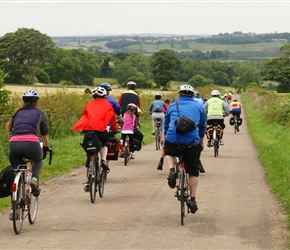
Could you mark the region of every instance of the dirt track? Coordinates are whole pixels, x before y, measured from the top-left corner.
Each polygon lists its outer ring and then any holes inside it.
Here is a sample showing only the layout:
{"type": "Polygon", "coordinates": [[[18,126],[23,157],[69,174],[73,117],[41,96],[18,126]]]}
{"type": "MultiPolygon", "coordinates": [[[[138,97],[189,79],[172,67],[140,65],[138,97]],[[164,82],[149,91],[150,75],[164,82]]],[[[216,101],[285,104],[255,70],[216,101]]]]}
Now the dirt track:
{"type": "Polygon", "coordinates": [[[145,146],[137,154],[136,159],[129,162],[128,166],[124,166],[122,161],[110,162],[111,169],[105,189],[105,196],[97,199],[95,204],[90,203],[89,194],[83,192],[84,174],[85,170],[83,166],[69,174],[50,180],[41,183],[42,192],[40,198],[40,206],[37,220],[35,224],[31,226],[26,219],[20,236],[14,234],[12,224],[8,218],[9,210],[0,215],[0,225],[1,249],[17,249],[21,247],[32,249],[288,249],[287,242],[286,216],[266,184],[263,169],[258,160],[247,131],[245,119],[239,134],[234,134],[233,128],[227,125],[224,138],[225,146],[220,148],[220,156],[214,157],[212,148],[206,148],[202,154],[202,160],[206,173],[200,175],[197,200],[199,208],[196,214],[186,214],[185,225],[180,226],[180,205],[174,196],[174,191],[167,186],[167,170],[157,171],[156,167],[161,151],[156,151],[153,144],[145,146]]]}

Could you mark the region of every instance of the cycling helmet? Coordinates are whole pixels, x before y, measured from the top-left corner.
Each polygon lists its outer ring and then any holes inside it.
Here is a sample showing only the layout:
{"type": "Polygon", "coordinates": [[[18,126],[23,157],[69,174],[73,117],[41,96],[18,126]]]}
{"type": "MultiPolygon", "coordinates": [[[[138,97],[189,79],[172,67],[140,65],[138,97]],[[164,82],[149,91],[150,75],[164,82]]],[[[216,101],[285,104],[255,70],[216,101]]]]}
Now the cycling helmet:
{"type": "Polygon", "coordinates": [[[136,110],[137,106],[133,103],[129,103],[127,106],[127,110],[134,111],[136,110]]]}
{"type": "Polygon", "coordinates": [[[167,98],[163,101],[166,103],[170,103],[170,99],[168,98],[167,98]]]}
{"type": "Polygon", "coordinates": [[[22,96],[22,100],[25,102],[36,103],[39,99],[39,95],[37,91],[33,90],[27,90],[27,92],[26,90],[22,96]]]}
{"type": "Polygon", "coordinates": [[[92,92],[92,96],[95,97],[102,97],[106,96],[106,89],[102,87],[96,87],[92,92]]]}
{"type": "Polygon", "coordinates": [[[236,99],[234,99],[233,102],[238,102],[238,100],[236,99]]]}
{"type": "Polygon", "coordinates": [[[106,83],[103,83],[99,86],[104,88],[108,91],[112,91],[111,85],[110,84],[105,82],[106,83]]]}
{"type": "Polygon", "coordinates": [[[181,96],[186,96],[193,97],[194,95],[194,88],[192,86],[188,85],[183,85],[181,86],[180,86],[178,90],[178,94],[181,96]]]}
{"type": "Polygon", "coordinates": [[[220,94],[221,93],[217,90],[213,90],[211,93],[211,96],[217,96],[217,98],[220,94]]]}
{"type": "Polygon", "coordinates": [[[127,84],[128,89],[130,89],[134,90],[136,88],[137,84],[133,81],[129,81],[127,84]]]}
{"type": "Polygon", "coordinates": [[[160,100],[162,96],[160,93],[156,93],[158,94],[155,94],[155,100],[160,100]]]}

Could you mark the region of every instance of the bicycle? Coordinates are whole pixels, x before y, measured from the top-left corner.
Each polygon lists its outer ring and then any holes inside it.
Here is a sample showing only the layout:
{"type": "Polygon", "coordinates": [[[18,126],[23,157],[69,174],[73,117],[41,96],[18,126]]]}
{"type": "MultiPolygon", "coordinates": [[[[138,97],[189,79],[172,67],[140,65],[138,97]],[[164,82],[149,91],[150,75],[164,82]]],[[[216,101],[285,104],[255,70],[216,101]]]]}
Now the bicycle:
{"type": "Polygon", "coordinates": [[[240,131],[239,130],[238,118],[236,114],[233,116],[234,120],[234,132],[235,134],[240,131]]]}
{"type": "MultiPolygon", "coordinates": [[[[25,158],[23,160],[23,164],[18,165],[17,168],[13,169],[14,173],[14,180],[12,184],[12,192],[11,196],[12,208],[12,215],[13,227],[15,234],[19,234],[22,228],[23,222],[26,217],[28,217],[29,222],[31,225],[34,224],[37,215],[39,198],[40,192],[36,193],[32,193],[31,186],[30,188],[30,183],[32,175],[32,167],[33,161],[29,159],[25,158]]],[[[50,155],[49,160],[49,165],[51,165],[52,157],[52,148],[50,145],[48,151],[50,155]]]]}
{"type": "Polygon", "coordinates": [[[157,118],[155,121],[156,124],[155,128],[155,132],[154,130],[155,134],[156,150],[159,150],[161,147],[161,142],[160,131],[161,123],[161,119],[157,118]]]}
{"type": "Polygon", "coordinates": [[[104,195],[104,190],[105,184],[107,177],[107,171],[104,171],[99,161],[99,157],[98,152],[96,147],[90,147],[86,149],[89,155],[89,161],[88,176],[88,180],[90,195],[90,199],[92,203],[95,203],[96,199],[96,194],[98,190],[99,197],[102,198],[104,195]]]}
{"type": "Polygon", "coordinates": [[[214,156],[217,157],[219,153],[218,154],[220,142],[220,135],[218,126],[217,122],[214,122],[212,125],[212,129],[210,143],[210,147],[213,146],[214,150],[214,156]]]}
{"type": "Polygon", "coordinates": [[[128,163],[130,159],[130,144],[128,135],[126,135],[124,143],[124,148],[123,152],[124,156],[124,165],[126,166],[128,163]]]}
{"type": "Polygon", "coordinates": [[[176,187],[177,189],[175,196],[180,201],[181,209],[181,225],[184,225],[185,209],[185,202],[187,206],[187,211],[189,214],[188,200],[190,197],[188,174],[185,172],[185,168],[183,160],[183,150],[185,149],[181,149],[181,155],[176,165],[176,171],[178,178],[178,183],[176,187]]]}

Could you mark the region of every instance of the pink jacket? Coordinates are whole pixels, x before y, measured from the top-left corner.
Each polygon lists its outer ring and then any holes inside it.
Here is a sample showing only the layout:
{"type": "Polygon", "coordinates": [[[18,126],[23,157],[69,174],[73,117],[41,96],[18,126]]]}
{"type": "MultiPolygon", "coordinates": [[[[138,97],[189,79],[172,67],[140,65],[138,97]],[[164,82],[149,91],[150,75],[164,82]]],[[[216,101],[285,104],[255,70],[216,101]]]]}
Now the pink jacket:
{"type": "Polygon", "coordinates": [[[133,132],[135,130],[133,129],[137,127],[137,118],[135,114],[132,118],[129,112],[127,113],[125,113],[123,117],[123,123],[122,130],[126,130],[127,131],[129,130],[133,132]]]}

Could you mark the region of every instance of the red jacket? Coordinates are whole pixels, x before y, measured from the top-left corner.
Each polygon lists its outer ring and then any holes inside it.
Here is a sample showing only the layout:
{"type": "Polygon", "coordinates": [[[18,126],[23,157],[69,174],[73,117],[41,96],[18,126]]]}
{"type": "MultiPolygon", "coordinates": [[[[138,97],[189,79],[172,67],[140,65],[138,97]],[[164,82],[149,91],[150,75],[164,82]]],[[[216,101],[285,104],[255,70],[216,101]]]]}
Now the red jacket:
{"type": "Polygon", "coordinates": [[[84,131],[89,130],[105,131],[109,123],[110,123],[113,131],[116,132],[118,131],[118,127],[116,121],[115,113],[113,108],[109,102],[102,98],[97,98],[87,103],[85,107],[84,108],[82,116],[78,122],[74,125],[73,130],[74,132],[80,130],[84,131]]]}

